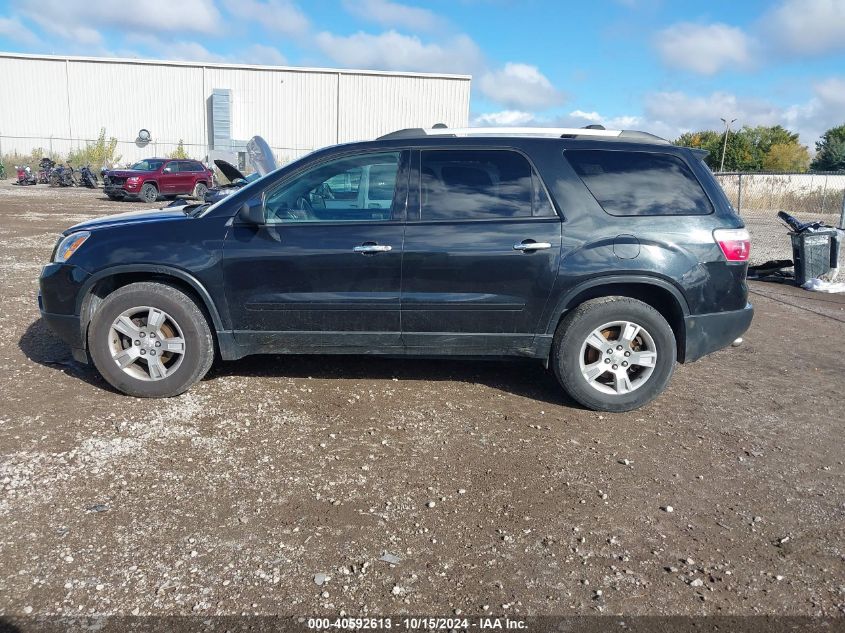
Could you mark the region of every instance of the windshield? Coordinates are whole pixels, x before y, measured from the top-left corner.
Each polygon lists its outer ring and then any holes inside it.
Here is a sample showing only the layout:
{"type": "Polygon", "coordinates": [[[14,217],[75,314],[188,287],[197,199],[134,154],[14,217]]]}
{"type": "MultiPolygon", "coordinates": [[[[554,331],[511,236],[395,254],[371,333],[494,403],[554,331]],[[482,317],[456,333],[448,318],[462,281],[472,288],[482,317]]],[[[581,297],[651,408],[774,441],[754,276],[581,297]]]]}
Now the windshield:
{"type": "Polygon", "coordinates": [[[160,160],[154,160],[146,159],[148,160],[143,160],[132,165],[130,169],[140,171],[156,171],[160,169],[164,161],[160,160]]]}

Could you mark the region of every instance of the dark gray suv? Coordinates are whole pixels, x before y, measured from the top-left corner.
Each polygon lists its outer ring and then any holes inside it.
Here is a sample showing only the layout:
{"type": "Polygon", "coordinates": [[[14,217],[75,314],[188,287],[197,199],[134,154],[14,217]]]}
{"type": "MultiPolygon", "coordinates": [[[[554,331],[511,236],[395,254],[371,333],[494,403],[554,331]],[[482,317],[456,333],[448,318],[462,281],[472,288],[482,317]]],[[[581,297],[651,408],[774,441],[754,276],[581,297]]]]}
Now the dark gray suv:
{"type": "Polygon", "coordinates": [[[596,410],[625,411],[646,404],[665,389],[677,361],[688,362],[728,345],[749,327],[753,314],[745,285],[750,237],[697,151],[679,147],[646,133],[596,129],[406,129],[372,141],[325,148],[262,177],[215,204],[105,217],[77,225],[64,232],[40,278],[42,317],[69,343],[77,360],[90,361],[119,390],[135,396],[159,397],[180,394],[205,375],[216,354],[224,360],[262,353],[381,354],[414,356],[531,357],[549,365],[573,400],[596,410]]]}

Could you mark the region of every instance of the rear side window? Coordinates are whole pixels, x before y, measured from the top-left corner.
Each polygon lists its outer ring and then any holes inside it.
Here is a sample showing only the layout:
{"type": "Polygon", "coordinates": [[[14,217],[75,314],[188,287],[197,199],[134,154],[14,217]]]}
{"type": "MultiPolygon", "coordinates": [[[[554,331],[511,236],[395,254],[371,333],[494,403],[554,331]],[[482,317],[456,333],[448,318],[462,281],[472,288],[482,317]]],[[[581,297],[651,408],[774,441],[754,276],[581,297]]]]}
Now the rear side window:
{"type": "Polygon", "coordinates": [[[200,163],[196,162],[186,162],[182,163],[180,171],[185,172],[200,172],[204,171],[204,167],[200,163]]]}
{"type": "Polygon", "coordinates": [[[646,152],[610,150],[568,150],[563,153],[585,185],[607,213],[616,216],[694,215],[706,215],[713,211],[712,205],[695,176],[684,161],[678,157],[669,154],[646,152]]]}
{"type": "Polygon", "coordinates": [[[553,212],[546,193],[525,157],[516,152],[504,150],[422,150],[421,155],[420,187],[422,220],[475,220],[526,217],[534,215],[551,215],[553,212]]]}

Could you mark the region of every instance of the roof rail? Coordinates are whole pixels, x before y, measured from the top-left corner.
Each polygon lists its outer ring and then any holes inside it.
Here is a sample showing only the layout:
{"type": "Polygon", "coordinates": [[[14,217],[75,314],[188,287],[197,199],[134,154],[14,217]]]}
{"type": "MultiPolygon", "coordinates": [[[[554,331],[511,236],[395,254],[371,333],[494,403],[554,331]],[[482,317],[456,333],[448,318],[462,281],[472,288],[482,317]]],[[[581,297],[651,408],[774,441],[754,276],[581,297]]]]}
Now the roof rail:
{"type": "Polygon", "coordinates": [[[607,130],[600,126],[593,125],[583,128],[552,128],[530,127],[495,127],[453,128],[439,127],[426,129],[422,128],[410,128],[399,130],[380,136],[377,140],[416,138],[436,136],[447,137],[499,137],[503,136],[526,137],[571,138],[584,138],[614,140],[625,140],[637,142],[659,144],[671,144],[667,140],[645,132],[629,130],[607,130]]]}

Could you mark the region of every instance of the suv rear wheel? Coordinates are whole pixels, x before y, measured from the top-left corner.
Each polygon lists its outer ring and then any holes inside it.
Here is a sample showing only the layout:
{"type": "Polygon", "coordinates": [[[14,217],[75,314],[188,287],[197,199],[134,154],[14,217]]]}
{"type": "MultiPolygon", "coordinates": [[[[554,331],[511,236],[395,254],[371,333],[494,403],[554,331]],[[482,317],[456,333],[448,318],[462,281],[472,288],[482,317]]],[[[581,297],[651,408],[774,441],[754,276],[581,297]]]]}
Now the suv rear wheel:
{"type": "Polygon", "coordinates": [[[107,296],[97,310],[89,328],[88,347],[95,365],[101,374],[112,386],[126,394],[138,397],[170,397],[184,392],[203,377],[211,366],[214,356],[214,343],[207,320],[195,301],[185,294],[171,286],[155,282],[140,282],[122,287],[107,296]]]}
{"type": "Polygon", "coordinates": [[[640,301],[625,297],[605,297],[587,301],[570,312],[559,325],[552,348],[552,359],[557,379],[568,394],[579,403],[593,410],[617,412],[628,411],[642,406],[654,399],[664,390],[673,372],[676,359],[676,343],[672,329],[662,315],[650,306],[640,301]]]}
{"type": "Polygon", "coordinates": [[[193,192],[192,197],[198,200],[203,201],[206,193],[208,190],[207,184],[200,182],[195,185],[193,192]]]}
{"type": "Polygon", "coordinates": [[[142,201],[148,203],[154,203],[158,198],[158,191],[155,185],[151,183],[145,183],[142,187],[139,193],[139,196],[142,201]]]}

